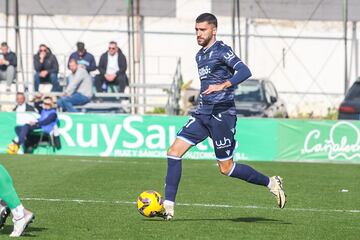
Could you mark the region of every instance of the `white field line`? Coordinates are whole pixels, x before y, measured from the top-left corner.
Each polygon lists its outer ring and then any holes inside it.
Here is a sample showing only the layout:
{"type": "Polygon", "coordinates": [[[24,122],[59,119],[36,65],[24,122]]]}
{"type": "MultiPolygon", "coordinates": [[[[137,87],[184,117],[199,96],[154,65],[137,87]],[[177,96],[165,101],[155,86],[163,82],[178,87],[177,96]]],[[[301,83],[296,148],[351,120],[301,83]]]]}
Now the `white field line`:
{"type": "Polygon", "coordinates": [[[145,162],[143,163],[142,163],[135,161],[125,161],[121,160],[117,161],[111,160],[98,160],[92,159],[94,160],[88,159],[53,159],[53,161],[70,162],[90,163],[99,164],[149,164],[145,162]]]}
{"type": "MultiPolygon", "coordinates": [[[[151,164],[155,163],[152,161],[147,158],[140,158],[128,157],[131,158],[135,159],[137,160],[101,160],[81,158],[79,159],[76,158],[83,157],[85,156],[66,156],[69,158],[54,158],[51,160],[60,161],[78,162],[91,163],[113,163],[117,164],[118,163],[122,164],[126,163],[135,164],[151,164]],[[69,159],[70,157],[74,157],[74,159],[69,159]]],[[[274,163],[295,163],[293,164],[302,163],[312,163],[327,164],[356,165],[356,166],[360,165],[360,161],[346,161],[346,162],[339,160],[275,160],[274,163]]],[[[239,160],[235,160],[235,162],[255,163],[271,163],[267,161],[259,161],[239,160]]],[[[211,159],[207,160],[201,159],[203,160],[195,160],[196,161],[215,161],[216,163],[216,159],[211,159]]],[[[155,159],[162,159],[166,161],[166,157],[159,157],[155,159]]],[[[106,159],[106,157],[100,157],[99,155],[99,159],[106,159]]],[[[183,159],[186,161],[193,161],[193,160],[189,159],[183,159]]],[[[119,159],[123,158],[125,157],[122,157],[118,156],[119,159]]],[[[161,161],[158,162],[162,163],[161,161]]]]}
{"type": "MultiPolygon", "coordinates": [[[[145,165],[162,164],[167,162],[165,157],[163,160],[165,161],[149,161],[146,158],[133,160],[107,160],[85,159],[80,159],[54,158],[53,161],[69,162],[97,164],[138,164],[145,165]]],[[[302,163],[307,163],[311,164],[312,163],[327,164],[327,163],[331,164],[354,165],[358,166],[359,164],[360,166],[360,161],[349,161],[345,162],[339,161],[335,161],[305,160],[307,161],[303,160],[304,161],[298,160],[291,161],[283,160],[275,160],[274,163],[291,163],[295,164],[302,163]]],[[[237,160],[234,162],[256,163],[268,163],[270,162],[262,161],[253,161],[241,160],[237,160]]],[[[208,160],[195,160],[198,161],[204,162],[206,161],[210,161],[208,160]]],[[[216,163],[215,164],[211,164],[217,167],[219,165],[216,163]]],[[[192,161],[194,160],[185,159],[185,161],[192,161]]],[[[193,162],[192,162],[193,165],[199,165],[193,162]]],[[[213,160],[209,160],[211,161],[216,162],[214,158],[213,160]]],[[[73,157],[77,157],[79,156],[75,156],[73,157]]],[[[99,157],[100,159],[103,157],[99,157]]]]}
{"type": "MultiPolygon", "coordinates": [[[[56,159],[52,159],[52,161],[62,162],[75,163],[79,163],[98,164],[135,164],[146,165],[163,164],[167,164],[166,158],[164,158],[164,161],[145,161],[141,160],[139,161],[129,160],[123,161],[125,160],[106,160],[86,159],[62,159],[54,158],[56,159]]],[[[218,164],[216,163],[211,165],[214,166],[218,167],[218,164]]],[[[197,163],[196,163],[192,163],[192,165],[202,165],[197,163]]]]}
{"type": "MultiPolygon", "coordinates": [[[[41,201],[48,202],[77,203],[82,204],[80,203],[103,204],[116,204],[125,205],[130,204],[134,205],[137,202],[125,201],[119,201],[97,200],[73,199],[66,199],[44,198],[31,198],[27,197],[21,199],[24,201],[41,201]]],[[[231,208],[252,209],[281,210],[278,208],[275,208],[259,206],[245,205],[231,205],[211,204],[189,203],[177,203],[177,205],[182,206],[198,207],[213,208],[231,208]]],[[[345,213],[360,213],[360,209],[346,210],[348,209],[327,209],[305,208],[285,208],[280,211],[310,212],[325,212],[332,213],[330,212],[345,213]]]]}

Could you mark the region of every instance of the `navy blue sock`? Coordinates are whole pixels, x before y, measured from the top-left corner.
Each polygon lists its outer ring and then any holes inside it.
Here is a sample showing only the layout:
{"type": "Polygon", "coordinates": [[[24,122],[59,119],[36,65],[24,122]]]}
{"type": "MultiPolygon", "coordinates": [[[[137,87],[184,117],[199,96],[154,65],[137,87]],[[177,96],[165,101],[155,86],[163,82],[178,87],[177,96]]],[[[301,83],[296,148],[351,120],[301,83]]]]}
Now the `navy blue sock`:
{"type": "Polygon", "coordinates": [[[182,170],[182,162],[181,158],[170,156],[168,156],[168,165],[167,174],[165,182],[165,200],[175,202],[175,200],[178,188],[179,183],[181,178],[182,170]]]}
{"type": "Polygon", "coordinates": [[[250,183],[256,184],[258,185],[267,186],[269,183],[269,177],[266,176],[261,173],[257,172],[256,170],[251,167],[247,165],[236,163],[232,163],[234,164],[232,169],[228,175],[232,177],[241,179],[250,183]]]}

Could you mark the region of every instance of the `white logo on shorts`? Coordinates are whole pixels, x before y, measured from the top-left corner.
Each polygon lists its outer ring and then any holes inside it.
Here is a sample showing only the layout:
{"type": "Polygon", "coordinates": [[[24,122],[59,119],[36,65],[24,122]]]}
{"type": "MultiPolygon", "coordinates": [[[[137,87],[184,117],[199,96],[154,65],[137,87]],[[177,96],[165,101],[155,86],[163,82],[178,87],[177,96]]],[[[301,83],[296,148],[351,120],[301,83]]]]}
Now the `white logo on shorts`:
{"type": "Polygon", "coordinates": [[[217,149],[221,149],[223,148],[230,147],[231,145],[231,140],[225,137],[224,136],[224,141],[220,140],[219,141],[215,141],[215,146],[216,144],[217,149]]]}

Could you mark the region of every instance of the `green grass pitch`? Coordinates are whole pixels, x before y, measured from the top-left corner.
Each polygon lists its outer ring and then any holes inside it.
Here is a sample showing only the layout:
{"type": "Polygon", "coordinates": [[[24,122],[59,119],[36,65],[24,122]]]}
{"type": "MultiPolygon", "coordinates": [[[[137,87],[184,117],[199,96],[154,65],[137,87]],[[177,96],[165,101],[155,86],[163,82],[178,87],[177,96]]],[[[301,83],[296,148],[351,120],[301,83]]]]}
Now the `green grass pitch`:
{"type": "MultiPolygon", "coordinates": [[[[248,184],[238,180],[223,176],[219,173],[214,161],[205,161],[183,160],[183,174],[178,195],[174,221],[166,222],[159,219],[147,219],[140,215],[133,204],[140,192],[151,189],[156,190],[163,194],[166,169],[166,159],[142,159],[36,156],[22,155],[16,156],[0,155],[0,161],[10,172],[13,177],[18,193],[23,200],[24,205],[36,213],[36,220],[29,228],[25,236],[35,239],[257,239],[360,239],[360,165],[351,164],[282,163],[247,162],[252,166],[268,175],[281,175],[285,182],[284,186],[288,196],[288,202],[285,209],[281,210],[276,207],[276,201],[265,188],[248,184]]],[[[9,218],[5,227],[0,233],[0,239],[7,239],[12,229],[12,224],[9,218]]]]}

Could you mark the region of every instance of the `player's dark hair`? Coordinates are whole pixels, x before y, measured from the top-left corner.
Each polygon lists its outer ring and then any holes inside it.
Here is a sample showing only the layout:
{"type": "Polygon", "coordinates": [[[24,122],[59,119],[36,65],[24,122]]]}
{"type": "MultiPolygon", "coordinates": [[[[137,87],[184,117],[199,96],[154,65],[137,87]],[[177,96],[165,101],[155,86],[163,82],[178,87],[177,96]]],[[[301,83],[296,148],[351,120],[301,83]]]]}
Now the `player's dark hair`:
{"type": "Polygon", "coordinates": [[[1,47],[8,47],[8,46],[7,42],[2,42],[1,45],[1,47]]]}
{"type": "Polygon", "coordinates": [[[209,24],[213,24],[216,28],[217,26],[217,19],[214,14],[208,13],[204,13],[200,15],[196,18],[196,23],[198,23],[207,22],[209,24]]]}

